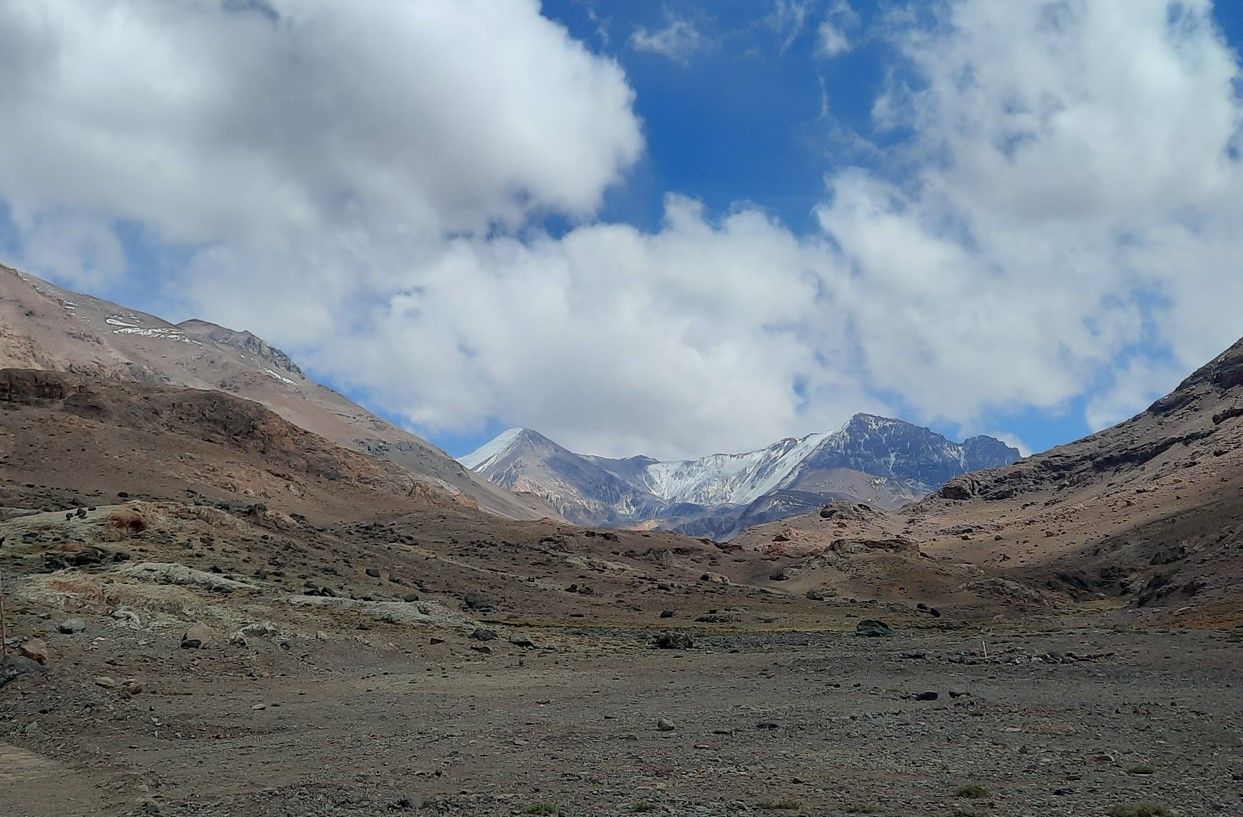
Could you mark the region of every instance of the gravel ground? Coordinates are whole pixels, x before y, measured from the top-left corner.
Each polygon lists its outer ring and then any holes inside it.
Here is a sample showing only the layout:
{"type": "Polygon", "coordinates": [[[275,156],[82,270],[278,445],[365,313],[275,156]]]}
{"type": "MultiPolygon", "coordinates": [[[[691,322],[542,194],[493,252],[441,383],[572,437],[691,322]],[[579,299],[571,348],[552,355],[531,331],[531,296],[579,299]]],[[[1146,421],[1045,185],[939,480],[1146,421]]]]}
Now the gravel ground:
{"type": "Polygon", "coordinates": [[[427,633],[396,628],[358,635],[335,630],[325,638],[265,638],[193,651],[131,629],[99,627],[54,643],[61,660],[0,690],[0,815],[130,814],[271,816],[400,814],[503,815],[559,812],[566,815],[673,814],[875,814],[896,817],[1106,815],[1115,807],[1148,802],[1181,817],[1243,814],[1243,644],[1236,632],[1070,629],[1054,632],[900,632],[892,638],[859,638],[842,633],[697,634],[693,650],[649,650],[646,631],[537,630],[535,650],[453,634],[431,646],[427,633]],[[98,683],[99,676],[142,684],[137,695],[98,683]]]}

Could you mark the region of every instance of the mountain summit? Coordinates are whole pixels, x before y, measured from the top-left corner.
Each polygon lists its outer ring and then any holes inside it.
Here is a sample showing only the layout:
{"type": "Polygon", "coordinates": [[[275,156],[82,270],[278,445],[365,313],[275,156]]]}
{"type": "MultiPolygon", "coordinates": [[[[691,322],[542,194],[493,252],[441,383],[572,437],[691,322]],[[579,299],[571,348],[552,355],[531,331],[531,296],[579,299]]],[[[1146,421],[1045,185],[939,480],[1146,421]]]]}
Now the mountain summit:
{"type": "Polygon", "coordinates": [[[698,536],[731,537],[744,527],[812,510],[835,498],[859,501],[889,509],[916,499],[962,473],[1016,462],[1020,452],[991,437],[975,437],[958,444],[928,429],[899,420],[858,413],[837,431],[780,440],[763,449],[739,454],[716,454],[695,460],[663,462],[644,456],[616,459],[576,454],[531,429],[511,428],[458,461],[494,484],[516,492],[533,494],[551,503],[565,518],[586,525],[666,528],[698,536]]]}

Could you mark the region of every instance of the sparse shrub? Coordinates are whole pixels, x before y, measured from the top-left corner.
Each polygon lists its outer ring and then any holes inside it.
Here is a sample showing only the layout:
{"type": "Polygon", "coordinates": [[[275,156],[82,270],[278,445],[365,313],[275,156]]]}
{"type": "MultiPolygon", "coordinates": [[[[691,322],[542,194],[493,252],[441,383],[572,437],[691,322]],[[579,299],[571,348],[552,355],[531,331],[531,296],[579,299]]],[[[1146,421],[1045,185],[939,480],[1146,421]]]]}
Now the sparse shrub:
{"type": "Polygon", "coordinates": [[[560,813],[556,804],[544,801],[541,801],[530,804],[523,809],[523,814],[532,815],[554,815],[560,813]]]}
{"type": "Polygon", "coordinates": [[[1116,805],[1110,808],[1107,813],[1111,817],[1169,817],[1172,813],[1166,805],[1146,801],[1136,803],[1116,805]]]}
{"type": "Polygon", "coordinates": [[[758,804],[761,809],[770,810],[800,810],[803,804],[799,801],[787,798],[781,798],[762,801],[758,804]]]}
{"type": "Polygon", "coordinates": [[[990,796],[990,791],[982,785],[974,784],[959,786],[955,791],[955,797],[963,798],[976,799],[984,798],[990,796]]]}
{"type": "Polygon", "coordinates": [[[1142,775],[1151,775],[1155,773],[1155,768],[1151,763],[1143,762],[1130,767],[1126,769],[1127,774],[1142,775]]]}

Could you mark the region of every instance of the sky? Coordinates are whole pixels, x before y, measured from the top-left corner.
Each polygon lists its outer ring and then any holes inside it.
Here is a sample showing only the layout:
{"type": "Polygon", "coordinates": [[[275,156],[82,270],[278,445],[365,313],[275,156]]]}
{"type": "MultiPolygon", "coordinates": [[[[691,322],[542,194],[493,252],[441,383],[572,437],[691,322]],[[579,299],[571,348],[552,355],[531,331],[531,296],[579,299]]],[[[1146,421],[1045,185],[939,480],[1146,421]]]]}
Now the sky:
{"type": "Polygon", "coordinates": [[[194,316],[258,334],[291,354],[311,375],[459,456],[510,426],[529,426],[581,453],[672,458],[757,449],[783,437],[832,430],[857,411],[904,418],[956,438],[991,433],[1031,453],[1128,418],[1243,335],[1243,72],[1243,8],[1221,0],[651,0],[5,0],[0,14],[0,260],[62,284],[175,320],[194,316]]]}

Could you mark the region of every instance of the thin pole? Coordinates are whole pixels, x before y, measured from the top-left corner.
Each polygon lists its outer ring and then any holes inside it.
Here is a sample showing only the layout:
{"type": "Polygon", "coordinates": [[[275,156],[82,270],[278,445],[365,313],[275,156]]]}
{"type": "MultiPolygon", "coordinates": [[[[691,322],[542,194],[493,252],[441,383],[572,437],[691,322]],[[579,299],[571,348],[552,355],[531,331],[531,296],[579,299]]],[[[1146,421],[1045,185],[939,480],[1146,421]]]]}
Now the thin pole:
{"type": "Polygon", "coordinates": [[[8,651],[7,622],[6,620],[4,605],[3,578],[0,574],[0,643],[3,656],[8,657],[8,651]]]}

